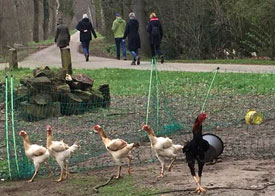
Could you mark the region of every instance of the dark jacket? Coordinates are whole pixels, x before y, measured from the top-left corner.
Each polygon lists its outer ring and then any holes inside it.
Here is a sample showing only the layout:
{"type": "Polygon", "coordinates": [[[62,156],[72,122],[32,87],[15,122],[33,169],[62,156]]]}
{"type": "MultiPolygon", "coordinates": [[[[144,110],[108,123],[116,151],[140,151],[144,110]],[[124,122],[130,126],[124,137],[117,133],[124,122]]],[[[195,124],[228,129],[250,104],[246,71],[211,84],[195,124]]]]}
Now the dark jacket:
{"type": "Polygon", "coordinates": [[[128,49],[131,51],[136,50],[141,47],[140,38],[138,30],[139,28],[139,24],[137,20],[135,19],[130,19],[127,24],[126,27],[123,38],[125,40],[128,35],[128,49]]]}
{"type": "Polygon", "coordinates": [[[147,26],[147,31],[149,34],[149,40],[151,45],[160,45],[163,35],[162,25],[161,24],[158,18],[151,18],[151,19],[147,26]],[[154,28],[158,28],[159,34],[160,35],[152,35],[152,31],[154,28]]]}
{"type": "Polygon", "coordinates": [[[63,48],[69,45],[70,40],[70,36],[68,27],[66,25],[62,24],[58,25],[57,28],[55,38],[55,42],[56,42],[58,47],[63,48]]]}
{"type": "Polygon", "coordinates": [[[82,19],[77,25],[76,28],[79,32],[80,30],[80,40],[81,42],[85,41],[89,41],[92,40],[91,31],[93,35],[96,39],[97,37],[97,36],[91,23],[89,19],[87,18],[82,19]],[[85,33],[84,30],[87,30],[85,33]]]}

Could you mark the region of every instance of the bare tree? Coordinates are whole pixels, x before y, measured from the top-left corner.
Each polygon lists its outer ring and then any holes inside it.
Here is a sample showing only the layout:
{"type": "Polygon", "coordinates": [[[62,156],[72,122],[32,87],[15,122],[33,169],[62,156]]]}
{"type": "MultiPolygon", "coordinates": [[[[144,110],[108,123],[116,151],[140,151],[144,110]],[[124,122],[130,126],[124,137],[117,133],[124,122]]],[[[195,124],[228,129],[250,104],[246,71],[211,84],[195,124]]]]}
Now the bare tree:
{"type": "Polygon", "coordinates": [[[39,1],[37,0],[33,0],[34,9],[33,28],[33,41],[38,42],[39,42],[39,1]]]}

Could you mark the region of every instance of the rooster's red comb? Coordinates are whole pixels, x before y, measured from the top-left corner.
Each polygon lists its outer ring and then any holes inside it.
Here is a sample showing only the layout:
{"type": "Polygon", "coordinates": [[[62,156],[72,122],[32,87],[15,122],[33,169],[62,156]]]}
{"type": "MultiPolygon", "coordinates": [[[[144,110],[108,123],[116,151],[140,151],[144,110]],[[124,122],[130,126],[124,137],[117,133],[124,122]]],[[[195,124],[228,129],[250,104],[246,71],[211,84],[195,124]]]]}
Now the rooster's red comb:
{"type": "Polygon", "coordinates": [[[23,130],[22,129],[19,133],[20,136],[22,136],[26,135],[26,132],[23,130]]]}
{"type": "Polygon", "coordinates": [[[150,128],[150,126],[145,124],[145,125],[142,126],[142,129],[145,130],[149,130],[150,128]]]}
{"type": "Polygon", "coordinates": [[[102,127],[99,125],[95,125],[94,128],[96,130],[100,129],[102,127]]]}
{"type": "Polygon", "coordinates": [[[49,125],[47,125],[46,128],[47,130],[51,130],[51,126],[49,125]]]}

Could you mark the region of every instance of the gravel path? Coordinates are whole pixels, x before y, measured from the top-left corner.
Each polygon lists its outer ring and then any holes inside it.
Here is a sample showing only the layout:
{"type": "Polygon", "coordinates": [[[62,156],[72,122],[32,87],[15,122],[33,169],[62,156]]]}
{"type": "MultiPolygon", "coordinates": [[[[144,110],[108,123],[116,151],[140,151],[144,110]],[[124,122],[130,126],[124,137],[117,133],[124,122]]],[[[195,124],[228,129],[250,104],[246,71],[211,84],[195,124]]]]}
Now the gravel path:
{"type": "MultiPolygon", "coordinates": [[[[110,68],[133,69],[145,70],[150,69],[150,62],[146,61],[141,61],[141,65],[132,66],[130,65],[131,61],[129,60],[125,61],[121,60],[119,61],[115,59],[91,56],[89,62],[85,62],[84,56],[78,52],[79,43],[79,34],[78,32],[71,36],[70,46],[73,68],[78,69],[93,69],[110,68]]],[[[262,73],[269,72],[275,72],[275,66],[261,65],[250,65],[228,64],[217,64],[185,63],[164,63],[163,65],[159,65],[159,70],[164,71],[176,71],[199,72],[209,72],[214,70],[218,67],[220,67],[220,71],[233,72],[253,72],[262,73]]],[[[32,54],[19,63],[19,67],[28,67],[32,68],[44,66],[55,67],[61,67],[61,61],[59,48],[55,45],[52,46],[32,54]]],[[[8,66],[7,62],[0,64],[0,70],[8,66]]]]}

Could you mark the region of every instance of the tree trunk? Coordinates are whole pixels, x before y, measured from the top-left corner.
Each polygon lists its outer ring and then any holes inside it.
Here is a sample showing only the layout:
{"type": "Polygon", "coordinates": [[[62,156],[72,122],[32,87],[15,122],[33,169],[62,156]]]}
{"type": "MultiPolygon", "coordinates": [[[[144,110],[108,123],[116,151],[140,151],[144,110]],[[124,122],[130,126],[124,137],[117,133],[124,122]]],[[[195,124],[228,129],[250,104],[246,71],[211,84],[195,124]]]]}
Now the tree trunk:
{"type": "Polygon", "coordinates": [[[47,0],[43,0],[44,15],[43,22],[43,40],[47,40],[48,38],[49,20],[49,13],[50,15],[49,8],[49,2],[47,0]]]}
{"type": "Polygon", "coordinates": [[[39,42],[39,1],[37,0],[33,0],[34,6],[34,13],[33,28],[33,41],[38,42],[39,42]]]}
{"type": "Polygon", "coordinates": [[[139,22],[139,30],[141,41],[141,49],[142,53],[143,53],[147,56],[149,56],[151,54],[150,49],[148,37],[148,34],[146,30],[146,21],[148,21],[146,16],[145,13],[145,1],[143,0],[133,0],[132,3],[133,10],[136,15],[137,19],[139,22]]]}

